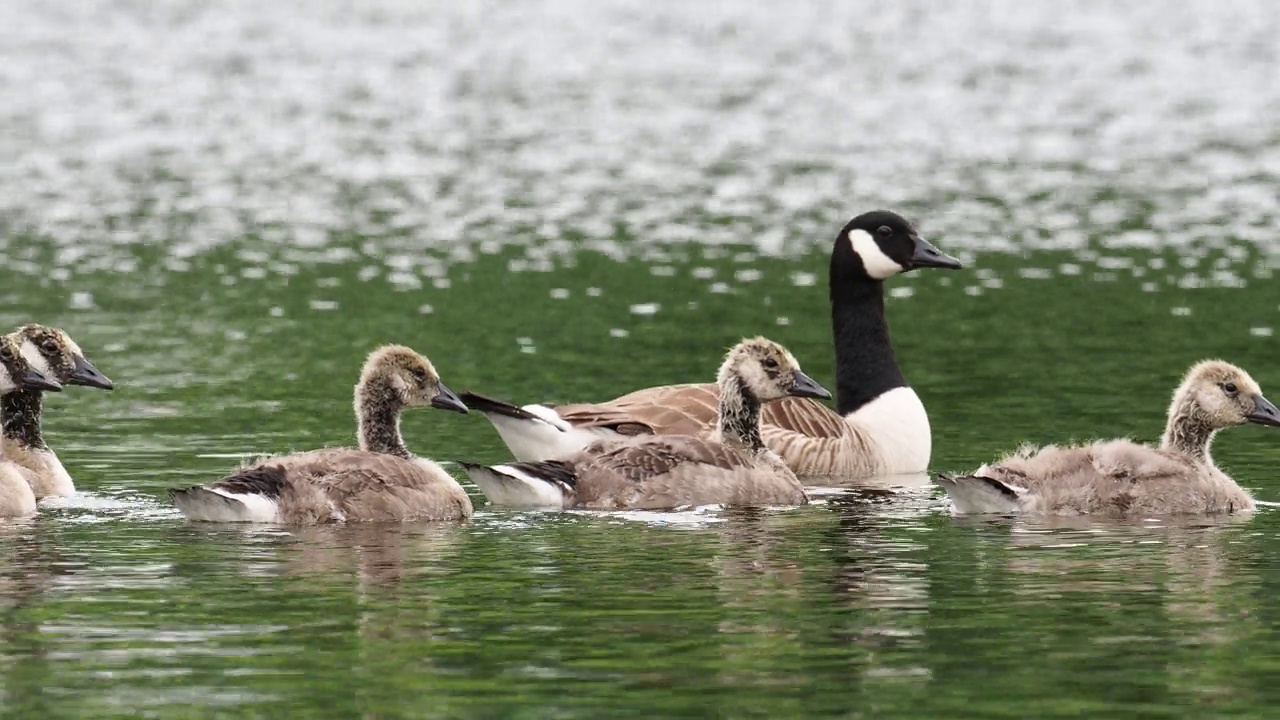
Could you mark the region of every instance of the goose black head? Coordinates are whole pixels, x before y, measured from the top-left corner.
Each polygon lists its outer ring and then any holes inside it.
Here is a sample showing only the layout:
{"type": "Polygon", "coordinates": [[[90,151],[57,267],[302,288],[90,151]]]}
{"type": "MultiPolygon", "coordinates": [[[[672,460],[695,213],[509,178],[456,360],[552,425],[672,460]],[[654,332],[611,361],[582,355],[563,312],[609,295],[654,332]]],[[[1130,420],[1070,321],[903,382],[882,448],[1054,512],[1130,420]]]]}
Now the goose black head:
{"type": "Polygon", "coordinates": [[[833,280],[858,278],[879,281],[916,268],[934,268],[959,269],[963,267],[959,260],[942,252],[921,236],[910,222],[895,213],[888,211],[872,211],[855,217],[846,224],[837,237],[832,258],[833,280]]]}

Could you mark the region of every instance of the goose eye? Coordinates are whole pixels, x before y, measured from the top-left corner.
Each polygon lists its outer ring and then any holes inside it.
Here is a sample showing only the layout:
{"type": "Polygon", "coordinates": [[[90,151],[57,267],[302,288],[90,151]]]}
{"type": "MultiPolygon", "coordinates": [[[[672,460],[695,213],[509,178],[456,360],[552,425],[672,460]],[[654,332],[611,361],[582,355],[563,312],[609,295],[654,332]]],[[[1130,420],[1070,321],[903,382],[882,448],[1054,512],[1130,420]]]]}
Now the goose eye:
{"type": "Polygon", "coordinates": [[[1232,382],[1227,382],[1222,385],[1223,390],[1230,394],[1234,395],[1238,392],[1238,388],[1236,384],[1232,382]]]}
{"type": "Polygon", "coordinates": [[[776,359],[772,358],[766,358],[762,363],[763,366],[768,369],[775,369],[778,367],[778,363],[776,359]]]}
{"type": "Polygon", "coordinates": [[[883,238],[886,238],[892,235],[892,229],[888,226],[880,226],[876,231],[879,236],[883,238]]]}
{"type": "Polygon", "coordinates": [[[56,353],[58,350],[58,346],[54,341],[50,340],[45,340],[41,345],[43,350],[48,353],[56,353]]]}

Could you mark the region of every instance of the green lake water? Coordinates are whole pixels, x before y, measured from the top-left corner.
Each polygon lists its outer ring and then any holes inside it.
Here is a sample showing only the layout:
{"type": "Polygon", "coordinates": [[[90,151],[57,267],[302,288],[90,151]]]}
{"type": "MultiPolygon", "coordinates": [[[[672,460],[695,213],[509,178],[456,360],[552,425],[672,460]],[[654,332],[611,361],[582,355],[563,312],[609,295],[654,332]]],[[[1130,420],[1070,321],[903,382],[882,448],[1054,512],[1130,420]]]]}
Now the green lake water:
{"type": "MultiPolygon", "coordinates": [[[[430,356],[448,386],[520,401],[604,399],[649,384],[710,380],[724,350],[742,336],[764,334],[787,345],[820,383],[834,380],[825,271],[833,233],[856,211],[897,208],[969,269],[915,272],[887,283],[889,321],[901,366],[931,413],[935,471],[968,470],[1021,444],[1120,436],[1157,440],[1171,390],[1191,363],[1215,355],[1242,365],[1278,400],[1280,136],[1274,13],[1263,3],[1021,5],[760,3],[751,11],[673,3],[491,3],[473,10],[419,3],[228,5],[107,1],[79,6],[20,2],[3,11],[6,104],[0,184],[1,323],[38,321],[67,328],[117,390],[70,389],[46,400],[46,434],[81,490],[28,520],[0,522],[0,717],[416,717],[1267,718],[1280,701],[1280,431],[1250,425],[1221,434],[1214,457],[1263,503],[1254,518],[1114,522],[955,519],[930,485],[827,489],[808,508],[607,514],[522,512],[484,508],[467,524],[285,528],[188,524],[167,502],[167,489],[216,479],[245,456],[352,442],[351,389],[364,354],[382,342],[404,343],[430,356]]],[[[482,415],[409,411],[403,429],[413,450],[440,460],[504,461],[506,450],[482,415]]]]}

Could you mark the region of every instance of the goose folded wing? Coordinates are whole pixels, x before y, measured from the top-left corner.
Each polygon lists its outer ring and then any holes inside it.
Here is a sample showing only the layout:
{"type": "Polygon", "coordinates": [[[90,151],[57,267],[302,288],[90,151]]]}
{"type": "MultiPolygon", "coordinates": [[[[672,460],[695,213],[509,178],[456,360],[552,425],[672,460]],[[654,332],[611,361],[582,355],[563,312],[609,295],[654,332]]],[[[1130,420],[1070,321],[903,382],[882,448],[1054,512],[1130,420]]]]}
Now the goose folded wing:
{"type": "Polygon", "coordinates": [[[716,397],[695,389],[690,393],[671,392],[672,388],[650,388],[607,403],[562,405],[555,407],[556,414],[574,427],[608,429],[623,435],[695,435],[704,431],[716,416],[716,397]]]}
{"type": "Polygon", "coordinates": [[[691,437],[676,436],[674,437],[654,438],[645,442],[623,445],[593,459],[589,464],[591,468],[611,471],[632,482],[642,483],[650,479],[668,475],[681,466],[689,466],[691,470],[699,466],[723,470],[748,469],[753,467],[751,462],[739,453],[723,445],[691,437]]]}
{"type": "Polygon", "coordinates": [[[808,437],[817,438],[838,438],[849,432],[850,428],[843,418],[826,406],[815,400],[808,398],[788,398],[764,403],[761,418],[762,425],[768,425],[792,431],[808,437]]]}
{"type": "Polygon", "coordinates": [[[350,471],[348,482],[355,482],[366,477],[368,482],[379,481],[386,484],[411,486],[431,482],[434,477],[424,467],[413,461],[393,455],[343,448],[331,448],[265,460],[262,465],[283,467],[292,477],[320,483],[331,484],[338,478],[345,478],[350,471]]]}
{"type": "Polygon", "coordinates": [[[471,511],[463,493],[456,494],[421,481],[430,478],[428,474],[415,468],[412,474],[389,475],[372,468],[349,468],[330,472],[317,480],[317,486],[347,520],[396,522],[464,517],[471,511]]]}
{"type": "MultiPolygon", "coordinates": [[[[602,413],[600,426],[620,419],[633,421],[650,429],[648,433],[696,435],[714,425],[718,410],[719,394],[717,385],[704,383],[665,386],[642,389],[603,404],[563,406],[556,409],[561,417],[578,426],[587,421],[591,411],[602,413]]],[[[763,404],[762,425],[770,425],[814,438],[839,438],[850,430],[843,418],[818,401],[808,398],[784,398],[763,404]]]]}

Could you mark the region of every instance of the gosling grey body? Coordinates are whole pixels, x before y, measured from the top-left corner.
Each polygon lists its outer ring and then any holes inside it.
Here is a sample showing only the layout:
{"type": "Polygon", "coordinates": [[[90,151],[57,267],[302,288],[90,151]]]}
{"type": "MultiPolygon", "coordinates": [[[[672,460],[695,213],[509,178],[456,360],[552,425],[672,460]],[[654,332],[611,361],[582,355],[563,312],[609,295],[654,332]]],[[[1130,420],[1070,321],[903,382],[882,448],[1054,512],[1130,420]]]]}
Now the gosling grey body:
{"type": "Polygon", "coordinates": [[[1247,423],[1280,426],[1280,413],[1245,371],[1221,360],[1207,360],[1192,367],[1174,394],[1161,444],[1158,448],[1121,439],[1070,447],[1025,448],[966,477],[938,476],[938,481],[950,496],[954,513],[1027,513],[1121,517],[1250,512],[1256,508],[1252,496],[1215,465],[1209,451],[1218,430],[1247,423]]]}
{"type": "Polygon", "coordinates": [[[266,458],[242,467],[218,483],[169,492],[174,503],[189,519],[222,522],[256,522],[301,525],[345,521],[457,520],[471,516],[472,504],[462,487],[436,463],[413,455],[404,444],[398,425],[403,408],[428,406],[466,413],[466,408],[442,382],[428,359],[403,346],[383,346],[369,355],[355,390],[354,408],[357,416],[359,449],[333,448],[266,458]]]}
{"type": "Polygon", "coordinates": [[[726,356],[718,375],[719,397],[716,429],[711,438],[673,435],[602,439],[563,459],[537,462],[517,462],[489,467],[462,463],[471,478],[492,504],[597,509],[660,509],[711,504],[796,505],[808,502],[797,476],[764,444],[760,431],[761,404],[784,397],[825,397],[830,395],[802,372],[794,358],[783,347],[762,337],[739,342],[726,356]]]}

